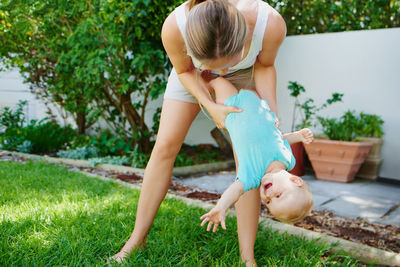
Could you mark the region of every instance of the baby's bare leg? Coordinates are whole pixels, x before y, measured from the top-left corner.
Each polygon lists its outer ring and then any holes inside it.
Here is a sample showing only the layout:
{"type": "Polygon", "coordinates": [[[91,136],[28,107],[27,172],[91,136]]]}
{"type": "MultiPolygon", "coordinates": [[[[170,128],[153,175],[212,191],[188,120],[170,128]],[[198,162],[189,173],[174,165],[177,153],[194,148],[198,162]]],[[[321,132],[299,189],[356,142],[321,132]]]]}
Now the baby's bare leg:
{"type": "Polygon", "coordinates": [[[219,104],[223,104],[225,100],[234,95],[238,93],[238,91],[231,82],[230,82],[226,79],[221,77],[217,77],[219,78],[214,79],[209,83],[212,88],[214,89],[216,98],[216,103],[219,104]]]}

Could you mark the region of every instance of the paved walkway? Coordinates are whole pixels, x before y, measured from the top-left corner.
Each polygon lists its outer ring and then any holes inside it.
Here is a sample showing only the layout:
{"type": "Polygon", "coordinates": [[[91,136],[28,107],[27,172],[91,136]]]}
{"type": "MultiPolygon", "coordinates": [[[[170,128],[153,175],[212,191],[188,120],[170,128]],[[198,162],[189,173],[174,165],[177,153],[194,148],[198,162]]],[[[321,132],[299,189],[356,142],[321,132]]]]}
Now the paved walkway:
{"type": "MultiPolygon", "coordinates": [[[[313,176],[307,175],[302,177],[308,184],[313,194],[314,200],[314,210],[331,210],[336,215],[353,218],[361,217],[373,222],[396,225],[400,225],[400,185],[395,185],[358,179],[351,183],[340,183],[318,180],[313,176]]],[[[222,193],[234,179],[234,173],[228,172],[192,178],[174,179],[185,185],[198,187],[208,191],[222,193]]]]}

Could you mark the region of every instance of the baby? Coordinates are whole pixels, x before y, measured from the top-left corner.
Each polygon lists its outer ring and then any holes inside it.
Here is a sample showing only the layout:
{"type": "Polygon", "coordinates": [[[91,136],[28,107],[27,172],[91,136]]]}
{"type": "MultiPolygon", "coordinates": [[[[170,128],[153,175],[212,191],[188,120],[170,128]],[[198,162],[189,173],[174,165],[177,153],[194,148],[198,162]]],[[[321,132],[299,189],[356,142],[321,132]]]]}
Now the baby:
{"type": "Polygon", "coordinates": [[[210,231],[214,223],[213,232],[215,232],[220,224],[222,228],[226,230],[225,221],[225,214],[227,209],[238,200],[241,195],[250,190],[259,187],[261,199],[265,202],[272,215],[281,221],[293,223],[302,219],[309,214],[313,205],[312,195],[307,185],[302,179],[287,172],[295,166],[295,161],[289,145],[300,141],[306,144],[313,142],[313,133],[308,129],[303,129],[299,131],[282,135],[275,125],[276,119],[275,113],[271,112],[266,101],[259,98],[254,91],[242,89],[239,93],[231,83],[222,77],[218,77],[210,82],[210,86],[214,89],[217,103],[229,106],[236,106],[244,111],[237,113],[231,113],[226,117],[225,124],[230,135],[238,164],[236,181],[227,188],[213,209],[200,218],[202,227],[208,222],[207,231],[210,231]]]}

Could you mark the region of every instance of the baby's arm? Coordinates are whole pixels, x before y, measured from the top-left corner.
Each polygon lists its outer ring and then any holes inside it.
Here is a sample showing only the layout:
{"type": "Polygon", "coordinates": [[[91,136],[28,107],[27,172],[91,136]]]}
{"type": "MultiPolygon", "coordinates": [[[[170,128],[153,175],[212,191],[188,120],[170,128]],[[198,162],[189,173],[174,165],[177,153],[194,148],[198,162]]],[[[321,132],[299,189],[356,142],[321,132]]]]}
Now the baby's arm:
{"type": "Polygon", "coordinates": [[[237,180],[227,188],[224,192],[214,208],[209,212],[201,216],[200,219],[203,220],[200,226],[204,226],[208,221],[207,231],[209,231],[214,223],[213,233],[216,231],[220,223],[222,228],[226,231],[225,220],[225,214],[227,209],[235,203],[244,192],[244,187],[241,181],[237,180]]]}
{"type": "Polygon", "coordinates": [[[313,140],[313,134],[311,130],[307,128],[305,128],[298,131],[289,133],[283,134],[283,138],[287,140],[289,144],[291,144],[299,142],[303,142],[304,144],[308,144],[312,142],[313,140]]]}

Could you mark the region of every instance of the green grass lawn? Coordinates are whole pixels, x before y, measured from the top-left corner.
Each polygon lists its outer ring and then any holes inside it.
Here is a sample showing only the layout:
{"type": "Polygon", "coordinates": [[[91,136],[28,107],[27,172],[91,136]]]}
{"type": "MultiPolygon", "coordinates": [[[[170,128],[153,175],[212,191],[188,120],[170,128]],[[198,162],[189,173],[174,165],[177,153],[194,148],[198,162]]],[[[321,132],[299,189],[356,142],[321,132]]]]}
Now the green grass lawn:
{"type": "MultiPolygon", "coordinates": [[[[133,228],[139,192],[113,182],[107,182],[69,171],[64,167],[52,165],[40,162],[23,164],[10,162],[0,162],[0,266],[36,266],[59,265],[67,266],[86,265],[105,265],[105,260],[119,250],[130,235],[133,228]]],[[[190,207],[178,200],[166,199],[161,206],[148,237],[147,249],[133,255],[126,265],[135,266],[153,265],[158,266],[237,266],[239,261],[238,245],[236,233],[236,222],[234,218],[227,218],[228,230],[209,233],[199,226],[200,222],[199,217],[204,213],[203,209],[190,207]]],[[[357,265],[357,262],[349,257],[337,256],[326,256],[328,247],[287,235],[281,235],[268,229],[259,229],[255,248],[256,258],[259,265],[276,266],[322,266],[329,265],[348,266],[357,265]]]]}

